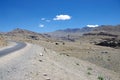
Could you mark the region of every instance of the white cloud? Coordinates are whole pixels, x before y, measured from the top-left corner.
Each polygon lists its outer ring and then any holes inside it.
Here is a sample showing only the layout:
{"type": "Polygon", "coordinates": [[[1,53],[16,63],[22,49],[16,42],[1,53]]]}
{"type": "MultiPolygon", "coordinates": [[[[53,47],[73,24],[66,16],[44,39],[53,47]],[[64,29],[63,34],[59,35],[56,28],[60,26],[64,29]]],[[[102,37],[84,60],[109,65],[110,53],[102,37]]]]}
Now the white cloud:
{"type": "Polygon", "coordinates": [[[45,26],[42,24],[40,24],[39,27],[43,28],[45,26]]]}
{"type": "Polygon", "coordinates": [[[98,27],[100,25],[87,25],[87,27],[98,27]]]}
{"type": "Polygon", "coordinates": [[[41,20],[47,22],[51,22],[51,20],[45,18],[41,18],[41,20]]]}
{"type": "Polygon", "coordinates": [[[56,15],[56,17],[52,19],[55,20],[70,20],[71,18],[71,16],[67,15],[56,15]]]}
{"type": "Polygon", "coordinates": [[[45,20],[45,18],[41,18],[41,20],[45,20]]]}
{"type": "Polygon", "coordinates": [[[51,20],[46,20],[46,22],[51,22],[51,20]]]}

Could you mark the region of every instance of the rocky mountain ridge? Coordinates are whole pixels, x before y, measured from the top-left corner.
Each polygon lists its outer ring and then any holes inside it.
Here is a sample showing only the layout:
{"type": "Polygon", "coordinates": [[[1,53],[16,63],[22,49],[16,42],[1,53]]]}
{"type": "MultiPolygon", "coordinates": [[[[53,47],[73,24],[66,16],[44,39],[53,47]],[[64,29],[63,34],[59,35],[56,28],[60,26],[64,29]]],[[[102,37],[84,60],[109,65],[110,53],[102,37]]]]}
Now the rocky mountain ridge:
{"type": "Polygon", "coordinates": [[[68,36],[72,38],[73,39],[77,39],[81,37],[83,35],[94,35],[99,34],[101,36],[116,36],[114,37],[119,36],[120,36],[120,25],[113,26],[109,25],[102,25],[98,27],[86,27],[80,28],[70,29],[70,28],[62,30],[58,30],[50,33],[45,33],[45,35],[46,35],[53,38],[58,39],[66,40],[68,37],[68,36]]]}

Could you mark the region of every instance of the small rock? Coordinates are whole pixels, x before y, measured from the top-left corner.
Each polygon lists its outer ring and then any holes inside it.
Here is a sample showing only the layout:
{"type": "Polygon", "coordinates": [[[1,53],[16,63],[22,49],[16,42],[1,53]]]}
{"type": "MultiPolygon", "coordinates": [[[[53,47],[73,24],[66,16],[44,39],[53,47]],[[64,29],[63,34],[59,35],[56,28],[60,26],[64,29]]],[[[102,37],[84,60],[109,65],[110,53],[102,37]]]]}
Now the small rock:
{"type": "Polygon", "coordinates": [[[46,72],[45,74],[44,72],[43,76],[47,76],[46,72]]]}
{"type": "Polygon", "coordinates": [[[39,60],[39,62],[42,62],[42,60],[39,60]]]}

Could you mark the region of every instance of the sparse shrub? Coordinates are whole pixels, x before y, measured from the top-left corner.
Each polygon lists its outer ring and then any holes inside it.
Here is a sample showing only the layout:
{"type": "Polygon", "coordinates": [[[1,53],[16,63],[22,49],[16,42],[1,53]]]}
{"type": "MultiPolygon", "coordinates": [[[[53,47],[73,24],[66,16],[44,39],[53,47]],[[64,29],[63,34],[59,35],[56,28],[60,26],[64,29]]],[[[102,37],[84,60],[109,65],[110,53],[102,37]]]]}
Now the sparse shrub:
{"type": "Polygon", "coordinates": [[[98,80],[104,80],[104,78],[100,76],[98,76],[98,80]]]}
{"type": "Polygon", "coordinates": [[[59,45],[59,43],[54,43],[57,45],[59,45]]]}
{"type": "Polygon", "coordinates": [[[110,61],[110,59],[107,59],[107,61],[110,61]]]}
{"type": "Polygon", "coordinates": [[[104,53],[108,53],[106,50],[104,53]]]}
{"type": "MultiPolygon", "coordinates": [[[[89,70],[89,71],[93,69],[89,67],[87,70],[89,70]]],[[[89,72],[86,74],[91,75],[91,73],[89,72]]]]}
{"type": "Polygon", "coordinates": [[[91,75],[91,73],[89,72],[86,74],[91,75]]]}
{"type": "Polygon", "coordinates": [[[100,52],[102,53],[106,53],[107,54],[109,52],[105,51],[100,52]]]}
{"type": "Polygon", "coordinates": [[[76,65],[79,65],[79,63],[76,63],[76,65]]]}
{"type": "Polygon", "coordinates": [[[100,56],[97,57],[100,58],[100,56]]]}
{"type": "Polygon", "coordinates": [[[67,53],[60,53],[60,55],[65,55],[67,53]]]}
{"type": "Polygon", "coordinates": [[[27,38],[35,40],[39,40],[38,36],[31,35],[27,38]]]}
{"type": "Polygon", "coordinates": [[[69,56],[67,53],[66,56],[69,56]]]}
{"type": "Polygon", "coordinates": [[[93,69],[89,67],[88,70],[92,70],[93,69]]]}
{"type": "Polygon", "coordinates": [[[65,45],[64,41],[62,44],[65,45]]]}

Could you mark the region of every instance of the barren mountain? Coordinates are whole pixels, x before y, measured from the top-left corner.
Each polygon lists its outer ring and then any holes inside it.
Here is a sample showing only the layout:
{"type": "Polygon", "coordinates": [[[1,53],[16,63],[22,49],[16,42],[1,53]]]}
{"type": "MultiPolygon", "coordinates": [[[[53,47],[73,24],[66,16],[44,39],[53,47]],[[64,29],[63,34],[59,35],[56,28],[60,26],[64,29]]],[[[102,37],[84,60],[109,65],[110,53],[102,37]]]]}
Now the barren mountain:
{"type": "Polygon", "coordinates": [[[114,36],[120,35],[120,25],[113,26],[109,25],[102,25],[98,27],[84,27],[80,29],[81,28],[72,29],[58,30],[54,32],[49,33],[45,33],[48,35],[54,38],[59,39],[65,40],[68,39],[68,36],[72,38],[70,39],[76,39],[80,38],[80,36],[84,35],[82,34],[91,33],[89,35],[93,34],[94,35],[101,33],[99,34],[102,35],[101,32],[103,33],[103,36],[114,35],[112,36],[116,35],[114,36]]]}
{"type": "Polygon", "coordinates": [[[113,32],[120,32],[120,25],[113,26],[111,25],[102,25],[94,29],[94,31],[105,31],[110,32],[108,31],[113,32]]]}
{"type": "Polygon", "coordinates": [[[9,32],[3,34],[5,37],[6,35],[6,38],[14,40],[24,40],[28,41],[33,40],[47,40],[47,38],[44,38],[46,37],[42,35],[42,34],[31,31],[23,29],[22,29],[16,28],[18,29],[15,29],[9,32]]]}
{"type": "Polygon", "coordinates": [[[82,28],[81,29],[79,28],[70,29],[70,28],[62,30],[58,30],[54,32],[50,32],[45,34],[46,36],[46,34],[53,38],[58,39],[67,40],[67,39],[70,34],[70,37],[77,39],[78,38],[84,33],[92,31],[94,28],[86,27],[82,28]]]}

